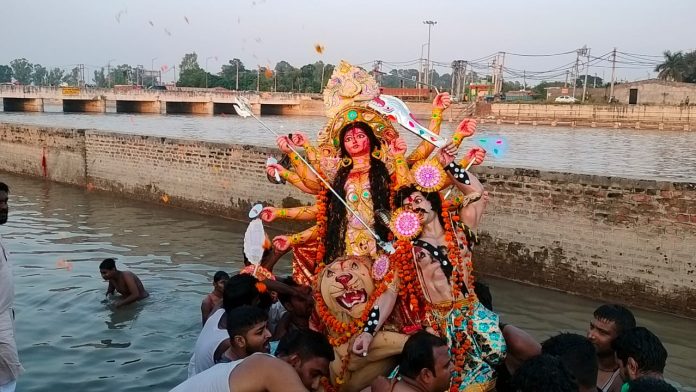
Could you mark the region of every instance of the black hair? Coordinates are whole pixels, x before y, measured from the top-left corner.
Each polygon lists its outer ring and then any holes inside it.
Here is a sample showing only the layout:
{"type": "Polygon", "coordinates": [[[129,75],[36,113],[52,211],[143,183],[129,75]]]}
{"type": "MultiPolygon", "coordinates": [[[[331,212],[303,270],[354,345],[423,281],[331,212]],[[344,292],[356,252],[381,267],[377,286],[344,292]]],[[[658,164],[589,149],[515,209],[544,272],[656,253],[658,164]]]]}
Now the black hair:
{"type": "Polygon", "coordinates": [[[279,342],[275,353],[278,357],[283,356],[298,355],[303,362],[317,357],[326,359],[330,362],[335,359],[333,348],[324,334],[310,330],[294,330],[288,332],[279,342]]]}
{"type": "Polygon", "coordinates": [[[227,313],[228,312],[235,308],[245,305],[253,305],[259,298],[260,294],[256,285],[259,281],[253,276],[249,274],[236,274],[229,278],[225,285],[223,297],[223,307],[227,313]]]}
{"type": "Polygon", "coordinates": [[[518,392],[577,392],[579,389],[573,376],[559,358],[551,355],[542,354],[524,362],[516,372],[513,377],[513,384],[518,392]]]}
{"type": "Polygon", "coordinates": [[[595,310],[594,315],[596,319],[615,322],[617,335],[620,335],[624,331],[636,327],[636,323],[635,318],[632,312],[624,306],[617,304],[604,304],[595,310]]]}
{"type": "Polygon", "coordinates": [[[486,283],[476,280],[474,283],[474,291],[480,303],[486,308],[491,311],[493,311],[493,303],[492,294],[489,287],[486,283]]]}
{"type": "Polygon", "coordinates": [[[629,382],[629,392],[678,392],[678,390],[674,387],[665,381],[654,377],[644,376],[629,382]]]}
{"type": "MultiPolygon", "coordinates": [[[[290,287],[299,287],[299,285],[291,276],[287,276],[287,277],[280,279],[280,282],[290,287]]],[[[293,296],[292,294],[284,293],[278,293],[278,300],[284,305],[289,302],[292,298],[293,296]]]]}
{"type": "Polygon", "coordinates": [[[557,356],[574,376],[579,386],[590,388],[597,385],[598,365],[596,358],[596,350],[593,344],[584,336],[572,333],[561,333],[544,341],[541,346],[542,350],[542,354],[557,356]]]}
{"type": "Polygon", "coordinates": [[[253,326],[259,323],[268,321],[268,313],[259,307],[247,305],[243,305],[226,312],[227,322],[227,331],[231,340],[234,336],[246,334],[253,326]]]}
{"type": "MultiPolygon", "coordinates": [[[[391,177],[385,164],[381,160],[374,157],[372,153],[382,147],[381,143],[368,123],[360,122],[353,122],[344,126],[339,133],[339,144],[341,152],[341,158],[349,157],[343,141],[345,134],[349,129],[358,128],[364,131],[370,142],[371,146],[369,175],[370,183],[370,192],[373,204],[374,220],[373,230],[382,240],[387,240],[390,230],[380,219],[376,212],[382,210],[391,210],[389,198],[390,194],[391,177]]],[[[335,259],[345,253],[345,236],[347,220],[347,212],[345,207],[333,194],[329,194],[327,206],[327,225],[325,244],[325,249],[324,261],[327,265],[335,259]]],[[[353,166],[352,162],[348,165],[339,167],[332,186],[339,196],[345,200],[345,184],[353,166]]]]}
{"type": "Polygon", "coordinates": [[[3,182],[0,182],[0,191],[3,191],[9,194],[9,189],[8,185],[3,182]]]}
{"type": "Polygon", "coordinates": [[[101,269],[112,270],[116,269],[115,260],[112,258],[109,258],[105,259],[100,263],[99,267],[100,271],[101,269]]]}
{"type": "Polygon", "coordinates": [[[618,336],[612,343],[612,347],[617,357],[626,365],[628,358],[633,358],[638,366],[638,370],[645,372],[656,372],[663,373],[665,367],[668,354],[665,348],[658,337],[646,328],[642,327],[637,327],[625,331],[618,336]]]}
{"type": "Polygon", "coordinates": [[[214,274],[213,281],[215,283],[216,283],[223,279],[225,280],[229,280],[229,274],[228,274],[224,271],[218,271],[214,274]]]}
{"type": "Polygon", "coordinates": [[[444,219],[442,216],[442,201],[439,192],[426,192],[418,190],[415,185],[410,185],[400,188],[396,193],[395,203],[397,203],[397,207],[402,206],[405,199],[415,192],[419,192],[431,203],[433,210],[437,215],[439,221],[444,229],[445,224],[444,219]]]}
{"type": "Polygon", "coordinates": [[[435,374],[435,363],[433,349],[447,345],[447,341],[438,336],[429,333],[424,331],[419,331],[408,338],[403,348],[399,367],[399,371],[401,375],[414,379],[418,376],[422,369],[428,369],[435,374]]]}

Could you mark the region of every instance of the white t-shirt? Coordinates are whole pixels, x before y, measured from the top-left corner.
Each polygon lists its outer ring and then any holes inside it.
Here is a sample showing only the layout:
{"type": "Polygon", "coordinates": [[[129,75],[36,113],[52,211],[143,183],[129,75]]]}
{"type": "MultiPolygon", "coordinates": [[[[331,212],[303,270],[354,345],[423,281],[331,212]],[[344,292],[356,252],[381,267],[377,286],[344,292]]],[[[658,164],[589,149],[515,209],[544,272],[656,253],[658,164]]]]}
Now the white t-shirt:
{"type": "Polygon", "coordinates": [[[4,246],[0,237],[0,313],[3,313],[13,306],[14,300],[14,287],[12,265],[9,259],[9,251],[4,246]]]}
{"type": "Polygon", "coordinates": [[[214,359],[214,355],[217,348],[224,340],[229,339],[229,335],[226,329],[221,329],[217,327],[220,320],[225,314],[225,309],[219,309],[208,318],[195,344],[193,354],[190,360],[188,368],[188,377],[190,378],[197,374],[210,368],[215,364],[214,359]]]}
{"type": "MultiPolygon", "coordinates": [[[[229,377],[234,368],[250,356],[239,360],[227,363],[219,363],[204,371],[188,379],[174,388],[169,392],[231,392],[229,385],[229,377]]],[[[261,354],[262,355],[269,355],[264,353],[255,353],[251,355],[261,354]]]]}

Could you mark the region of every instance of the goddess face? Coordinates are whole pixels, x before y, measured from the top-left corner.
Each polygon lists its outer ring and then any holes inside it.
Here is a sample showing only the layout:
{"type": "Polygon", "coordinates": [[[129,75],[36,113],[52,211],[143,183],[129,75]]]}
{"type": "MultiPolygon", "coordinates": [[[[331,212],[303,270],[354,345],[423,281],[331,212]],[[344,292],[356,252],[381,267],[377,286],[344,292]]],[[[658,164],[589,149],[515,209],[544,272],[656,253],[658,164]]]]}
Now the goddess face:
{"type": "Polygon", "coordinates": [[[348,130],[347,130],[344,136],[343,141],[346,150],[351,157],[361,156],[369,153],[371,148],[370,141],[368,137],[362,129],[358,128],[353,128],[348,130]]]}

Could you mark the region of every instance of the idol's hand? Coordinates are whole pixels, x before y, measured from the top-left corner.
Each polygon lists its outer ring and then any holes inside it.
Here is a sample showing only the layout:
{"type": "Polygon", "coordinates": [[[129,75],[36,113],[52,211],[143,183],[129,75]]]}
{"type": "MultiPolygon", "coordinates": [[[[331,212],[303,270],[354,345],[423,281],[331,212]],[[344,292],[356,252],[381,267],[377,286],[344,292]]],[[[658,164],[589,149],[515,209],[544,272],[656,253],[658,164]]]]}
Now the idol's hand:
{"type": "Polygon", "coordinates": [[[373,339],[373,335],[367,332],[363,332],[358,336],[354,342],[353,347],[353,352],[358,355],[367,356],[369,346],[373,339]]]}
{"type": "Polygon", "coordinates": [[[452,141],[449,141],[444,147],[440,149],[437,158],[440,164],[444,167],[448,165],[454,161],[457,152],[457,148],[452,141]]]}
{"type": "Polygon", "coordinates": [[[403,138],[400,137],[393,140],[389,143],[389,149],[391,154],[394,155],[402,155],[406,152],[407,148],[407,145],[403,138]]]}
{"type": "Polygon", "coordinates": [[[434,98],[433,103],[433,107],[444,111],[445,110],[449,107],[451,106],[451,98],[449,93],[448,92],[444,92],[439,94],[434,98]]]}
{"type": "Polygon", "coordinates": [[[292,133],[290,137],[291,142],[296,146],[300,147],[304,146],[307,142],[308,140],[307,136],[302,132],[298,131],[293,133],[292,133]]]}
{"type": "Polygon", "coordinates": [[[476,121],[472,119],[464,119],[458,126],[455,132],[455,133],[459,133],[463,137],[469,137],[473,135],[475,133],[476,129],[476,121]]]}
{"type": "Polygon", "coordinates": [[[292,151],[288,144],[292,142],[288,136],[278,136],[276,140],[279,149],[283,152],[289,155],[292,151]]]}
{"type": "Polygon", "coordinates": [[[262,209],[260,216],[263,221],[268,223],[271,222],[277,218],[277,209],[274,207],[270,206],[262,209]]]}
{"type": "Polygon", "coordinates": [[[467,153],[466,158],[468,162],[472,162],[473,160],[473,165],[480,165],[484,160],[486,154],[486,150],[481,147],[474,147],[467,153]]]}
{"type": "Polygon", "coordinates": [[[275,248],[280,251],[284,251],[288,249],[290,245],[290,242],[288,236],[282,235],[278,236],[276,236],[272,241],[275,248]]]}
{"type": "Polygon", "coordinates": [[[280,177],[283,178],[287,178],[284,175],[287,170],[282,166],[278,164],[271,164],[266,167],[266,172],[269,177],[275,177],[275,173],[277,172],[280,177]]]}

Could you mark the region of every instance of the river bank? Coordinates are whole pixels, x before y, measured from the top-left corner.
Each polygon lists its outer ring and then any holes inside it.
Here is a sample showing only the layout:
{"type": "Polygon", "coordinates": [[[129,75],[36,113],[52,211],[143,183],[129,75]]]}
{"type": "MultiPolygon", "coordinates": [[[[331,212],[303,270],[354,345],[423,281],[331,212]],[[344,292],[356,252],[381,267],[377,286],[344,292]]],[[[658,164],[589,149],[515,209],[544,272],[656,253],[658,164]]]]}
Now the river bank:
{"type": "MultiPolygon", "coordinates": [[[[491,201],[480,233],[484,240],[476,250],[477,268],[484,273],[597,298],[625,301],[630,304],[691,317],[696,316],[696,260],[696,184],[687,182],[644,180],[508,168],[482,167],[475,170],[491,194],[491,201]]],[[[0,127],[0,154],[3,158],[2,170],[115,194],[127,197],[212,215],[243,219],[252,204],[261,203],[287,207],[313,203],[313,198],[287,186],[274,185],[266,180],[264,166],[267,156],[280,154],[275,148],[83,130],[7,125],[0,127]]]]}

